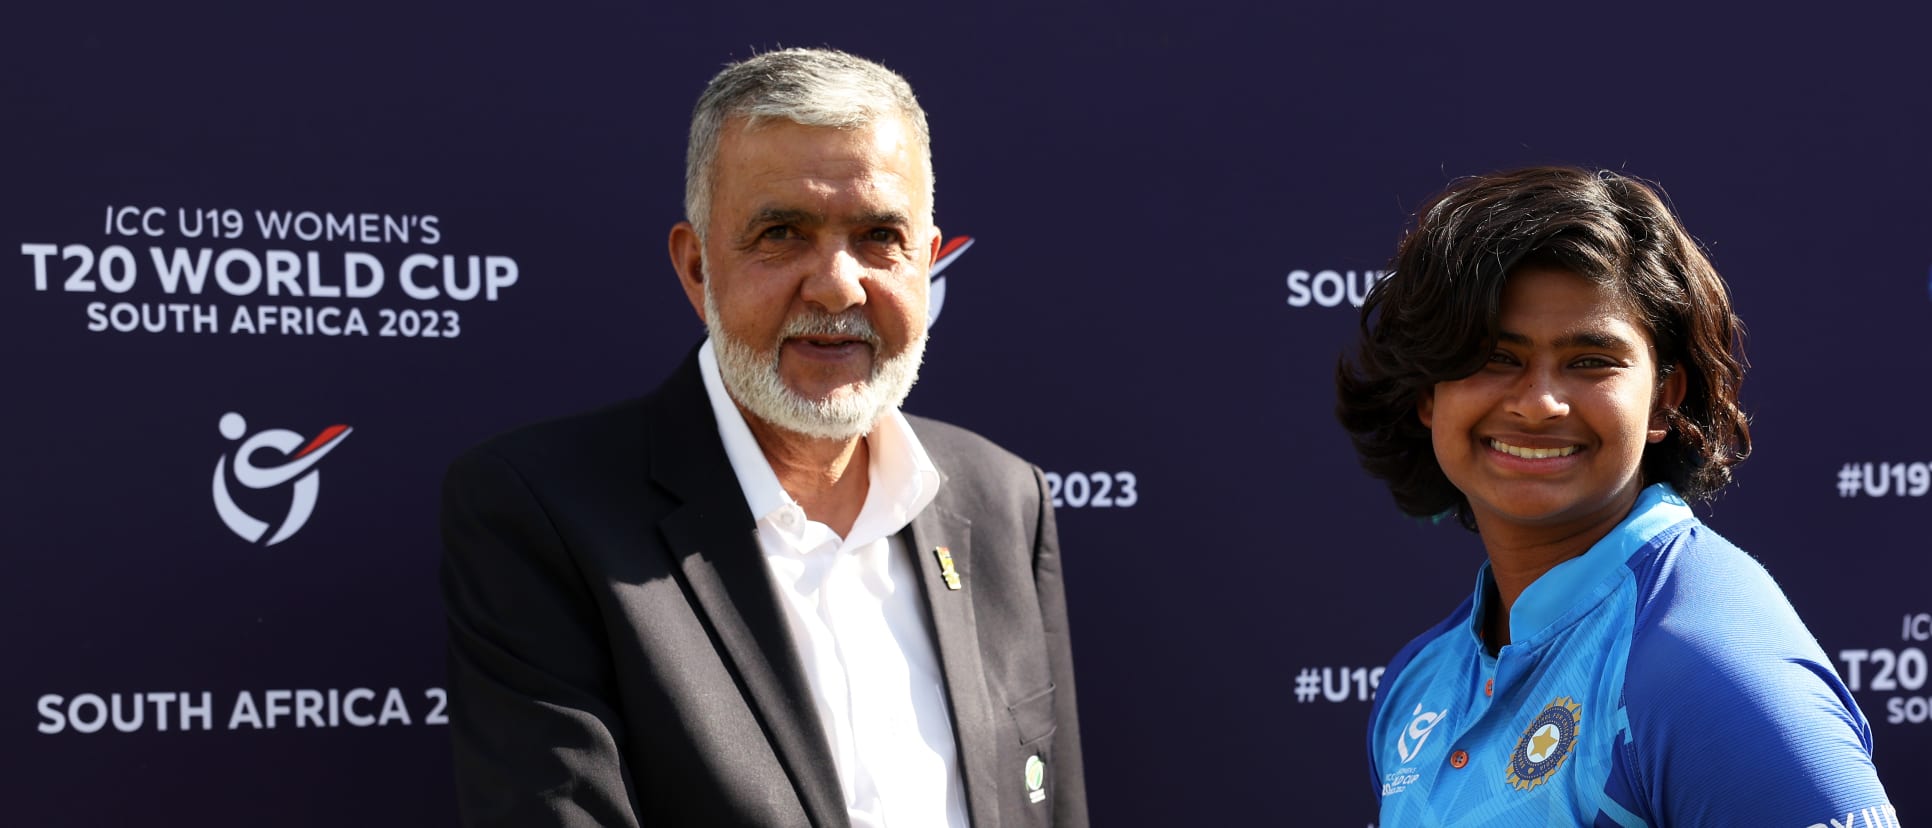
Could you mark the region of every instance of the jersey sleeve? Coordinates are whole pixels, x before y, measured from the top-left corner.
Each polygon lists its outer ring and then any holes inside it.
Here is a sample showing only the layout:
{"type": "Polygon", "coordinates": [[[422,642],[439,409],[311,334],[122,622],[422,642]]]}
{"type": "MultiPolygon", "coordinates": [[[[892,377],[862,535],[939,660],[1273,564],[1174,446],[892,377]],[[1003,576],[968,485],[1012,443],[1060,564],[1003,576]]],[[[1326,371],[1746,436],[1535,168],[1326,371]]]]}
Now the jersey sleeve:
{"type": "Polygon", "coordinates": [[[1651,825],[1828,825],[1858,814],[1856,825],[1889,825],[1894,818],[1873,764],[1870,726],[1825,656],[1769,575],[1754,560],[1702,528],[1686,540],[1691,547],[1668,559],[1677,572],[1649,581],[1658,586],[1639,612],[1626,674],[1625,711],[1629,729],[1614,760],[1634,813],[1645,815],[1651,825]]]}

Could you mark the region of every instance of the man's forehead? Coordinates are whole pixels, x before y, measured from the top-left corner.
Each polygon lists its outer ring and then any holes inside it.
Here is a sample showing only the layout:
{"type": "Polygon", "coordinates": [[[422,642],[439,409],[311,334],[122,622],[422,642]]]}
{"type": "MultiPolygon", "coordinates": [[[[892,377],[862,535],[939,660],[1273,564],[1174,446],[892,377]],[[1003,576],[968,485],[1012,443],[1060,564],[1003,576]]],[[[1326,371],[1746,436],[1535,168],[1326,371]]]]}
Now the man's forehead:
{"type": "Polygon", "coordinates": [[[714,172],[719,196],[755,213],[783,210],[809,211],[836,218],[838,213],[919,211],[926,197],[925,169],[917,147],[905,144],[911,135],[903,119],[891,119],[864,127],[846,128],[803,125],[785,119],[769,118],[755,124],[737,119],[724,134],[714,172]]]}
{"type": "Polygon", "coordinates": [[[872,132],[896,142],[912,140],[911,124],[903,114],[881,114],[844,125],[810,124],[780,115],[768,115],[750,113],[733,115],[723,121],[720,136],[750,134],[771,130],[801,130],[810,133],[826,133],[855,134],[863,132],[872,132]]]}
{"type": "Polygon", "coordinates": [[[849,127],[807,125],[776,116],[755,121],[739,118],[730,123],[721,140],[720,153],[724,166],[756,159],[780,164],[809,165],[870,164],[908,176],[919,177],[926,167],[925,148],[903,117],[886,117],[867,124],[849,127]]]}

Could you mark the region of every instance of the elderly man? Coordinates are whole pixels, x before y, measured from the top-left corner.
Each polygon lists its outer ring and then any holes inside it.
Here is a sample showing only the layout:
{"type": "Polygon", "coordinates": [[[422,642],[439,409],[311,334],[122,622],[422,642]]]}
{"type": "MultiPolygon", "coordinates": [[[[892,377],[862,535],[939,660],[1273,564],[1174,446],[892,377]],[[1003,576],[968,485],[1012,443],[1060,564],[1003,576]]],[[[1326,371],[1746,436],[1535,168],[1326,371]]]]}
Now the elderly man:
{"type": "Polygon", "coordinates": [[[450,710],[460,804],[465,824],[519,826],[1079,826],[1087,824],[1058,543],[1041,472],[978,436],[897,410],[915,379],[926,340],[928,274],[938,249],[926,117],[904,80],[882,66],[832,50],[781,50],[727,67],[705,90],[694,113],[687,162],[686,220],[669,233],[670,260],[710,336],[651,396],[488,440],[454,462],[446,483],[444,588],[450,628],[450,710]]]}

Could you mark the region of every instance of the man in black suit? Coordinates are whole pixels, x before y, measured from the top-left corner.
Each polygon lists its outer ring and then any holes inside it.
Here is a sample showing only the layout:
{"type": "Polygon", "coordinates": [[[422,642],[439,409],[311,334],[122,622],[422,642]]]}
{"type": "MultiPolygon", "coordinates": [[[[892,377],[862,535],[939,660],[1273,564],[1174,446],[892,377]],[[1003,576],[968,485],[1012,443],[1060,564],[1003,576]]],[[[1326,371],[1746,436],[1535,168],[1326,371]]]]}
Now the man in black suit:
{"type": "Polygon", "coordinates": [[[450,629],[450,709],[460,807],[466,824],[518,826],[1085,826],[1087,822],[1064,599],[1054,523],[1041,472],[971,432],[898,412],[916,374],[926,338],[928,274],[941,242],[932,220],[932,175],[925,115],[902,78],[877,64],[828,50],[781,50],[728,67],[708,87],[694,112],[687,166],[686,220],[670,231],[670,259],[710,336],[652,395],[491,439],[455,461],[446,480],[444,589],[450,629]]]}

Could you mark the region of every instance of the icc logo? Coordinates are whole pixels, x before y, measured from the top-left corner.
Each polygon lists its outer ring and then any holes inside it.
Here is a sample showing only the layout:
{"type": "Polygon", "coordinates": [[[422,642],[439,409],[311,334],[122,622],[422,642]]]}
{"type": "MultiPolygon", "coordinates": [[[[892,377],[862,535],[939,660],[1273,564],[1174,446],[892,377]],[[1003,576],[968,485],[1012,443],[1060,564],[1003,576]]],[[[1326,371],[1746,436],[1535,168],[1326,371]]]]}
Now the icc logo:
{"type": "Polygon", "coordinates": [[[931,283],[929,293],[928,327],[935,324],[940,314],[946,295],[946,282],[941,273],[973,244],[974,240],[968,236],[957,236],[944,243],[930,272],[931,283]]]}
{"type": "Polygon", "coordinates": [[[1412,761],[1419,754],[1433,729],[1447,713],[1447,709],[1436,712],[1425,712],[1422,704],[1418,703],[1414,712],[1415,717],[1408,726],[1405,733],[1398,737],[1398,753],[1404,762],[1412,761]],[[1414,740],[1412,748],[1409,742],[1410,738],[1414,740]]]}
{"type": "MultiPolygon", "coordinates": [[[[259,490],[275,488],[293,480],[293,494],[286,514],[275,533],[265,544],[272,546],[291,537],[304,526],[313,511],[319,492],[319,471],[312,469],[321,459],[348,437],[352,430],[349,426],[338,424],[328,427],[305,445],[301,434],[283,429],[265,429],[249,437],[232,453],[233,479],[246,488],[259,490]],[[252,458],[261,449],[271,449],[282,454],[286,461],[267,467],[256,466],[252,458]]],[[[243,511],[233,500],[228,486],[230,455],[225,454],[218,460],[213,479],[213,497],[218,514],[230,530],[251,543],[259,542],[272,525],[243,511]]],[[[240,440],[247,432],[247,421],[238,413],[228,412],[219,419],[220,433],[229,441],[240,440]]]]}

